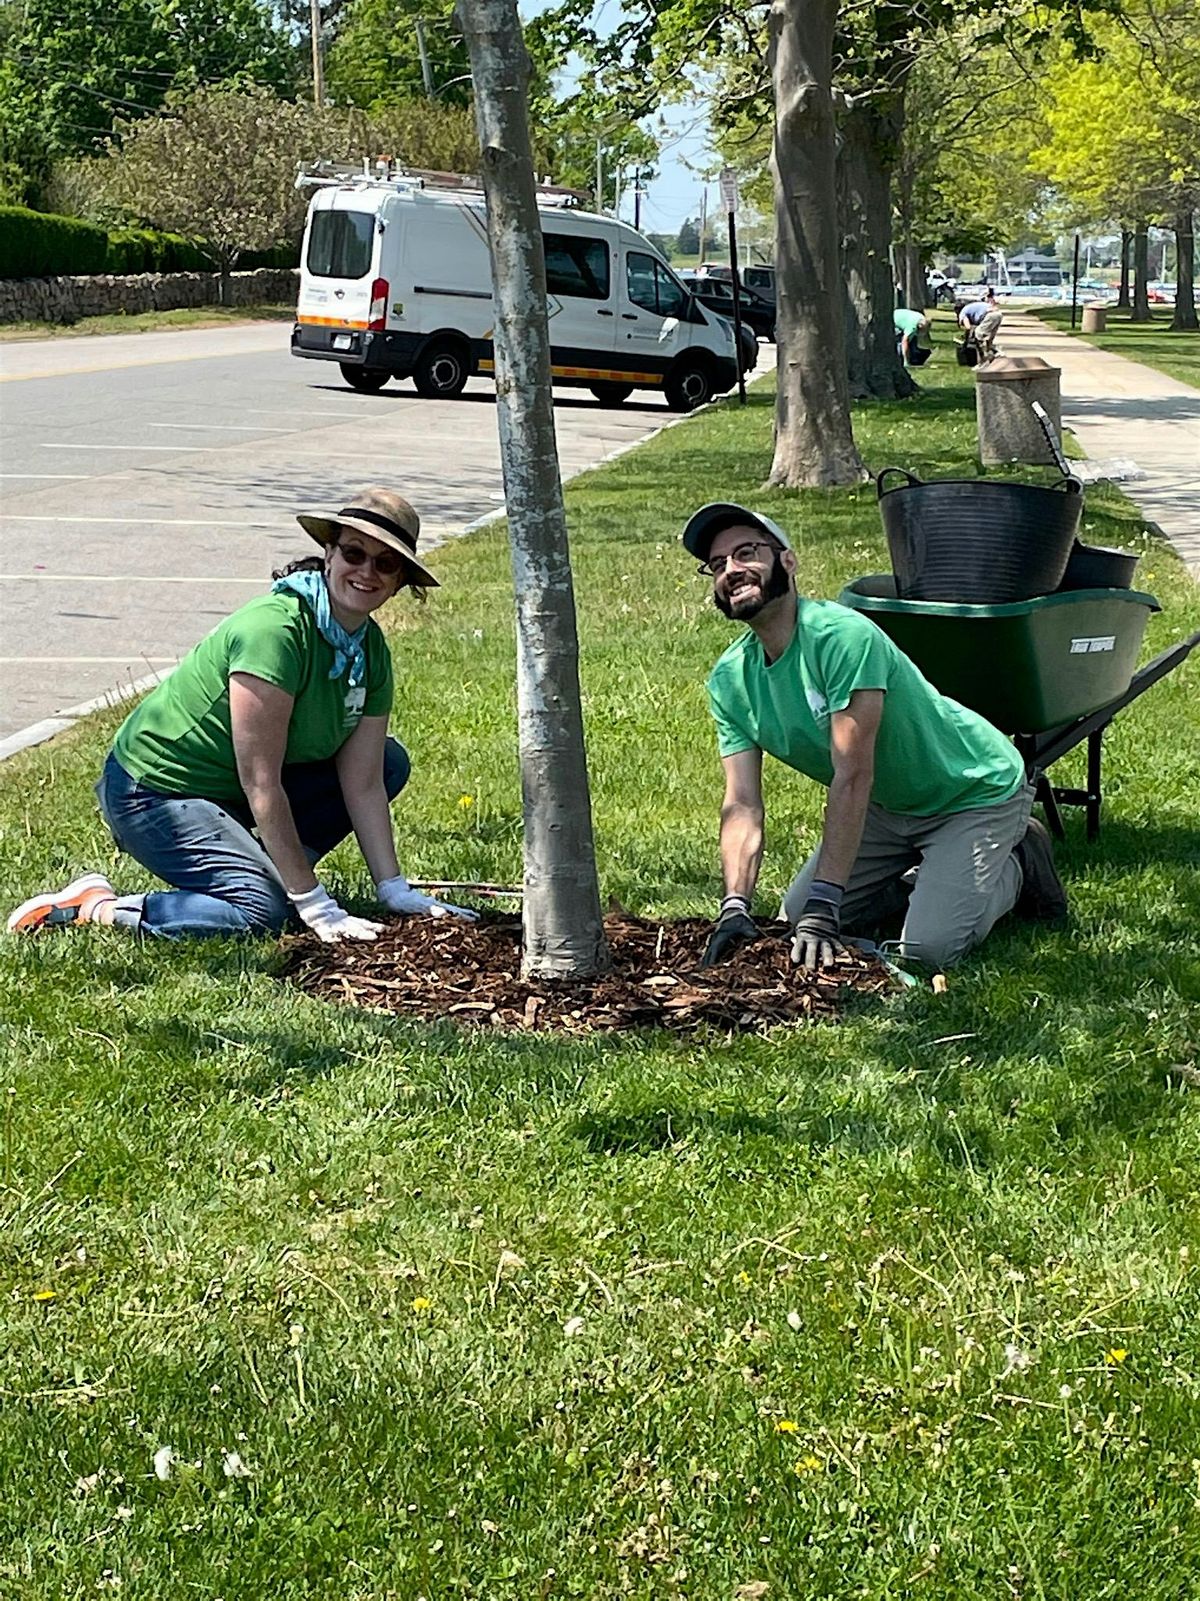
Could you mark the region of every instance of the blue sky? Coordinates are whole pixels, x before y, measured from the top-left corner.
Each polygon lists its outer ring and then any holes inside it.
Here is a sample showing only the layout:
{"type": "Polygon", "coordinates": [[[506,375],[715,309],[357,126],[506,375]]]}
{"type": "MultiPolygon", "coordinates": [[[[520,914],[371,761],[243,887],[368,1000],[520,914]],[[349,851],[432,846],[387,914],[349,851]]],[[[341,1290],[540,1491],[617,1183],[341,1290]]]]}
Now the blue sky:
{"type": "MultiPolygon", "coordinates": [[[[644,232],[676,233],[684,219],[699,215],[703,180],[694,169],[710,166],[714,158],[708,141],[706,108],[702,102],[667,106],[663,114],[669,130],[661,142],[659,176],[649,184],[642,198],[641,226],[644,232]]],[[[607,17],[612,27],[620,16],[619,0],[601,0],[595,15],[602,27],[607,17]]],[[[518,0],[522,17],[528,18],[548,9],[556,0],[518,0]]],[[[630,188],[622,200],[621,215],[627,220],[633,220],[633,196],[630,188]]],[[[709,181],[709,215],[720,205],[715,179],[709,181]]],[[[569,65],[567,77],[568,84],[573,73],[569,65]]]]}

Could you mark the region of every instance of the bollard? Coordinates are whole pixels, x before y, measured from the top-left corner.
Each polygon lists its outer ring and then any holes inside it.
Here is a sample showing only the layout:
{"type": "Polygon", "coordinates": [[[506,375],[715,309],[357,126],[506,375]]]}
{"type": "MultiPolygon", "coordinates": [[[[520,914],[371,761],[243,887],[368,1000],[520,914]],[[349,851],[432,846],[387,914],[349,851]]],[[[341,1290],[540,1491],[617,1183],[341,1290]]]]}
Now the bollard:
{"type": "Polygon", "coordinates": [[[1106,329],[1106,322],[1107,306],[1099,304],[1091,304],[1083,306],[1081,332],[1085,334],[1103,333],[1106,329]]]}
{"type": "Polygon", "coordinates": [[[1031,408],[1033,401],[1041,401],[1057,436],[1061,439],[1060,371],[1039,357],[997,358],[976,371],[976,402],[980,457],[983,465],[998,465],[1013,461],[1054,465],[1054,459],[1037,418],[1031,408]]]}

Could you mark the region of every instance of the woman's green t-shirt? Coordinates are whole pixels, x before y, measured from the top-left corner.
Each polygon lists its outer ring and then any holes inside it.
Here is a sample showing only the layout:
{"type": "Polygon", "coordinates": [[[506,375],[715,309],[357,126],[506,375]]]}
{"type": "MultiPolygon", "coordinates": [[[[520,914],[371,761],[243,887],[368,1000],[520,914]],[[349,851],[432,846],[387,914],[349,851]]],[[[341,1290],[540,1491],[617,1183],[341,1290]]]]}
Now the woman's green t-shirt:
{"type": "Polygon", "coordinates": [[[366,676],[364,685],[350,687],[346,673],[331,679],[335,651],[319,633],[309,604],[295,594],[280,592],[257,597],[224,620],[184,658],[177,668],[138,705],[119,729],[113,749],[117,761],[138,781],[163,794],[233,801],[242,795],[233,748],[229,703],[229,681],[232,673],[247,673],[279,687],[294,697],[284,760],[288,765],[332,758],[364,716],[386,715],[392,707],[393,677],[390,654],[378,625],[368,620],[365,640],[366,676]]]}

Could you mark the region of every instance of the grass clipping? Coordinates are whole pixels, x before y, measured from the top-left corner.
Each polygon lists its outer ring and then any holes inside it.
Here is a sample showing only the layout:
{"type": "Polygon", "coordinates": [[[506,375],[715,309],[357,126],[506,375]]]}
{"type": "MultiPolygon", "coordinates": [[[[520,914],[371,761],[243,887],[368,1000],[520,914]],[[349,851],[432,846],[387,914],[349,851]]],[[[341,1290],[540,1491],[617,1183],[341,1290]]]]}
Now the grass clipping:
{"type": "Polygon", "coordinates": [[[686,1031],[705,1026],[740,1032],[837,1017],[850,995],[877,996],[894,988],[894,980],[880,961],[847,950],[830,969],[813,974],[790,963],[790,930],[778,922],[759,923],[760,936],[713,970],[699,967],[713,925],[706,919],[690,919],[661,923],[614,911],[604,921],[612,961],[609,972],[593,980],[563,983],[524,980],[521,975],[521,919],[487,912],[473,925],[456,918],[413,917],[389,924],[376,941],[324,944],[308,934],[288,941],[283,975],[314,996],[412,1017],[509,1030],[541,1030],[577,1034],[655,1027],[686,1031]]]}

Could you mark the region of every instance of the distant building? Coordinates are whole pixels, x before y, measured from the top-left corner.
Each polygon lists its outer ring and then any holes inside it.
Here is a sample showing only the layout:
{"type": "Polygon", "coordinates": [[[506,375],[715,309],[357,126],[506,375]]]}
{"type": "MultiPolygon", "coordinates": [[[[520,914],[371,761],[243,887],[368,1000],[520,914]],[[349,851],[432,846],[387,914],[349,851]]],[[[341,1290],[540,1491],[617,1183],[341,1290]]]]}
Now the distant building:
{"type": "Polygon", "coordinates": [[[1054,257],[1045,255],[1033,250],[1027,250],[1007,258],[1006,263],[1010,282],[1013,287],[1028,286],[1042,286],[1059,287],[1066,279],[1066,275],[1054,257]]]}

